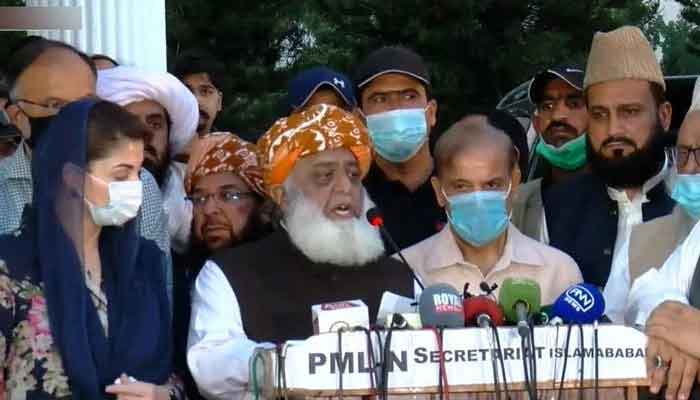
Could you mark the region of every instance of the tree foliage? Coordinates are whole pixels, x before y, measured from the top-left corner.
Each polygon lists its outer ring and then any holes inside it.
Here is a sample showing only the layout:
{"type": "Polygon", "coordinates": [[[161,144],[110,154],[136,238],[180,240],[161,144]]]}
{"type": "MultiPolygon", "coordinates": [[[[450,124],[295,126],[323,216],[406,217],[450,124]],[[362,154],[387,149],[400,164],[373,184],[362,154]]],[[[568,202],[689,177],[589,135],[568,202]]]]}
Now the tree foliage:
{"type": "Polygon", "coordinates": [[[440,126],[444,126],[463,116],[468,110],[494,106],[504,94],[545,66],[557,63],[574,61],[583,64],[594,32],[629,24],[647,28],[658,15],[658,1],[642,0],[595,0],[571,2],[556,0],[325,0],[244,2],[246,6],[223,0],[203,2],[191,0],[168,0],[168,38],[171,55],[191,46],[204,47],[226,63],[231,79],[226,124],[234,130],[264,131],[269,122],[286,111],[279,103],[284,101],[286,82],[294,73],[313,65],[326,65],[350,73],[367,53],[383,45],[403,44],[414,49],[426,59],[433,75],[434,93],[439,103],[440,126]]]}

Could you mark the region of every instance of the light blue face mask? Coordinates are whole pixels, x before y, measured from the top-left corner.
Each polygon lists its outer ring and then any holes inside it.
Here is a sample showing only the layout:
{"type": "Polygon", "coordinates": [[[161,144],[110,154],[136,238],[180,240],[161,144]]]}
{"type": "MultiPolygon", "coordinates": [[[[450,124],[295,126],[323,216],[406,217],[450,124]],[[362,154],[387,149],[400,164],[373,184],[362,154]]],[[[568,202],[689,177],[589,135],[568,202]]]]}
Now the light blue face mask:
{"type": "Polygon", "coordinates": [[[510,191],[510,186],[508,191],[479,191],[454,195],[447,198],[450,208],[447,214],[449,222],[460,238],[475,247],[482,247],[492,242],[502,234],[509,225],[509,217],[506,204],[506,200],[510,191]]]}
{"type": "Polygon", "coordinates": [[[367,125],[373,148],[380,156],[388,161],[396,163],[404,162],[416,155],[428,137],[425,109],[417,108],[413,109],[400,109],[366,116],[367,125]]]}
{"type": "Polygon", "coordinates": [[[675,174],[673,178],[671,194],[670,195],[692,219],[696,221],[700,219],[700,174],[695,175],[683,174],[675,174]]]}

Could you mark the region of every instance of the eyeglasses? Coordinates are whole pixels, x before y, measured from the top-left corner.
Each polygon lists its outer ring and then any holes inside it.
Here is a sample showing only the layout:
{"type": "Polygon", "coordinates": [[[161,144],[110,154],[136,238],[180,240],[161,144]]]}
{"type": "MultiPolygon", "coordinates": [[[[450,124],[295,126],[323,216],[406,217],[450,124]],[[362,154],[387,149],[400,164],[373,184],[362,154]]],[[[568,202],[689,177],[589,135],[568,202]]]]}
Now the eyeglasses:
{"type": "Polygon", "coordinates": [[[700,166],[700,147],[678,146],[672,150],[672,154],[675,161],[678,167],[685,167],[689,162],[692,154],[694,158],[696,164],[700,166]]]}
{"type": "Polygon", "coordinates": [[[186,201],[187,200],[191,201],[194,207],[201,207],[205,206],[210,198],[214,199],[220,204],[235,204],[240,202],[246,198],[254,196],[253,192],[220,191],[216,193],[208,194],[195,195],[186,197],[186,201]]]}

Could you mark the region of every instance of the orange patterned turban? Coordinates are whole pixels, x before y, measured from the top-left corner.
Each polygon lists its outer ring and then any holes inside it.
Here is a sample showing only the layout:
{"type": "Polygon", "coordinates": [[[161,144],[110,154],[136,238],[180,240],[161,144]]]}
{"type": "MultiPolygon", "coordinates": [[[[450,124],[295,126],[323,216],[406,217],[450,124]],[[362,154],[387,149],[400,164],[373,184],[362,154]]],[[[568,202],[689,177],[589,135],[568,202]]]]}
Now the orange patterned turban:
{"type": "Polygon", "coordinates": [[[363,177],[368,173],[371,163],[370,142],[367,129],[358,117],[339,108],[331,105],[320,104],[278,120],[258,141],[258,150],[260,165],[263,169],[263,179],[266,191],[272,186],[282,184],[291,172],[299,159],[323,151],[345,148],[351,151],[357,160],[363,177]]]}
{"type": "Polygon", "coordinates": [[[231,172],[238,175],[255,191],[262,194],[262,175],[258,164],[256,148],[253,144],[243,140],[236,135],[226,132],[216,132],[208,135],[196,141],[192,149],[187,167],[185,182],[186,193],[190,194],[198,180],[205,176],[225,172],[231,172]]]}

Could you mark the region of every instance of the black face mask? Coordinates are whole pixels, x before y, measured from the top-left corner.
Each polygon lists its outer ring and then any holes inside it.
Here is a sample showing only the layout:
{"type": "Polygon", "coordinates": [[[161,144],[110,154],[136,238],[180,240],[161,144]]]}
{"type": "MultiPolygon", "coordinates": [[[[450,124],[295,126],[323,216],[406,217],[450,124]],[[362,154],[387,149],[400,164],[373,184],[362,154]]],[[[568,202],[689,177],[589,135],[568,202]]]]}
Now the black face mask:
{"type": "Polygon", "coordinates": [[[32,149],[34,149],[38,143],[42,136],[47,130],[50,124],[56,116],[54,115],[50,116],[42,117],[33,117],[27,116],[31,130],[31,134],[30,138],[26,140],[27,145],[32,149]]]}

